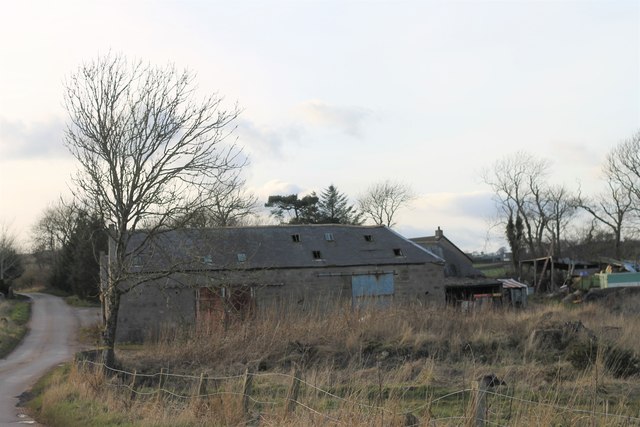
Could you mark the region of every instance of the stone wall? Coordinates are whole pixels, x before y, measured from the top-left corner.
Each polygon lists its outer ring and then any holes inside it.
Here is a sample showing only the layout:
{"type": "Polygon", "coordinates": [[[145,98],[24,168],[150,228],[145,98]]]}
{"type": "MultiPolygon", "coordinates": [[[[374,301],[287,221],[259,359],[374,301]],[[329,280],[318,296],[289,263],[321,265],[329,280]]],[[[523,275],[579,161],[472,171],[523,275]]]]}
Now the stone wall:
{"type": "Polygon", "coordinates": [[[195,324],[197,315],[197,289],[203,287],[230,287],[249,286],[254,290],[256,308],[261,311],[292,304],[304,308],[335,304],[336,300],[351,303],[351,275],[393,273],[394,295],[390,298],[393,304],[444,304],[445,299],[443,266],[430,263],[416,265],[333,267],[247,271],[238,270],[200,274],[180,274],[136,287],[122,297],[118,322],[117,340],[121,342],[136,342],[155,337],[164,329],[189,328],[195,324]]]}
{"type": "Polygon", "coordinates": [[[150,282],[139,285],[122,296],[118,315],[117,342],[139,342],[149,339],[157,338],[159,334],[166,330],[189,327],[194,324],[195,316],[195,300],[196,290],[172,279],[163,279],[156,282],[150,282]]]}

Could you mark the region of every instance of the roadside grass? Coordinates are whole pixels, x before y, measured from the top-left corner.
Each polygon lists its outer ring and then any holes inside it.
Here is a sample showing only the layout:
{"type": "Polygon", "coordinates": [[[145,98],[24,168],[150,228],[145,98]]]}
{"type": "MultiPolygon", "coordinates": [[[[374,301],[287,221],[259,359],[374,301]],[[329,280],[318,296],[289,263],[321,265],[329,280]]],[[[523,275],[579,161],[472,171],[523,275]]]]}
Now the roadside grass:
{"type": "Polygon", "coordinates": [[[87,327],[80,328],[78,335],[78,340],[84,345],[88,347],[99,347],[101,343],[102,326],[98,323],[87,327]]]}
{"type": "Polygon", "coordinates": [[[100,302],[98,301],[93,301],[82,299],[76,295],[70,295],[65,297],[64,298],[64,299],[68,305],[75,307],[100,307],[100,302]]]}
{"type": "MultiPolygon", "coordinates": [[[[243,414],[238,395],[229,388],[222,388],[216,395],[186,401],[166,396],[136,396],[133,400],[128,389],[118,386],[118,382],[91,368],[83,370],[67,365],[34,388],[34,398],[28,405],[37,420],[50,426],[171,426],[254,425],[259,418],[261,425],[340,425],[367,426],[374,425],[405,426],[410,413],[420,425],[466,426],[473,413],[472,394],[467,390],[426,386],[407,394],[401,385],[386,386],[379,390],[375,384],[365,384],[348,370],[340,374],[352,377],[342,378],[349,386],[330,390],[338,399],[325,395],[319,397],[314,389],[302,390],[297,398],[302,404],[292,413],[283,412],[287,385],[259,384],[252,392],[253,400],[248,419],[243,414]]],[[[629,408],[627,400],[613,401],[603,393],[594,400],[591,379],[592,372],[587,372],[577,378],[578,387],[568,387],[559,381],[547,384],[544,390],[535,391],[522,384],[499,391],[498,395],[490,394],[487,399],[490,416],[490,425],[553,425],[574,426],[595,425],[612,426],[635,425],[635,421],[625,415],[634,416],[635,412],[629,408]]],[[[381,379],[386,383],[392,383],[395,373],[385,373],[381,379]]],[[[154,387],[140,388],[141,393],[153,392],[154,387]]],[[[329,387],[324,380],[317,385],[324,389],[329,387]]],[[[603,384],[608,387],[610,382],[606,379],[603,384]]]]}
{"type": "MultiPolygon", "coordinates": [[[[402,426],[415,417],[419,425],[467,426],[473,413],[471,389],[479,378],[492,372],[505,382],[486,397],[491,425],[556,425],[571,426],[596,425],[611,426],[636,425],[640,420],[640,370],[636,369],[640,352],[640,319],[635,311],[612,309],[602,305],[582,305],[568,309],[558,304],[533,304],[528,310],[492,310],[467,313],[447,308],[405,307],[369,312],[354,312],[348,306],[262,311],[249,321],[229,325],[229,329],[214,327],[195,330],[167,329],[159,339],[140,345],[121,346],[116,350],[123,372],[109,378],[91,365],[68,367],[63,377],[48,383],[33,410],[37,420],[51,426],[95,425],[186,426],[261,424],[289,426],[347,424],[354,426],[384,425],[402,426]],[[295,410],[288,414],[285,409],[294,371],[302,379],[295,410]],[[242,408],[242,376],[247,368],[254,374],[247,415],[242,408]],[[204,395],[199,394],[198,380],[201,376],[221,378],[206,382],[204,395]],[[166,376],[162,386],[157,382],[162,369],[166,376]],[[129,375],[135,371],[138,376],[138,384],[129,375]]],[[[625,307],[639,306],[640,298],[625,302],[625,307]]]]}
{"type": "Polygon", "coordinates": [[[89,425],[96,426],[132,426],[136,425],[127,415],[111,411],[109,403],[93,398],[91,389],[98,386],[90,382],[78,381],[76,369],[70,364],[65,364],[54,369],[39,380],[31,391],[31,397],[27,407],[40,423],[52,426],[84,427],[89,425]]]}
{"type": "Polygon", "coordinates": [[[27,326],[30,316],[31,305],[29,299],[18,296],[16,299],[6,299],[0,300],[0,358],[5,358],[21,341],[26,334],[28,330],[27,326]]]}

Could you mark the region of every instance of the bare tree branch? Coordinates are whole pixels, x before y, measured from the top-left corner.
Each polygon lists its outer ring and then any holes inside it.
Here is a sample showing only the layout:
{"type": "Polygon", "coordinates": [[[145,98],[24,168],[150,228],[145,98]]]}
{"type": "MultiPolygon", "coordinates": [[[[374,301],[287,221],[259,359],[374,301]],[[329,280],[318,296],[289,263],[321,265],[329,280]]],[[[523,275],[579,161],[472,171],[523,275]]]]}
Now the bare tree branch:
{"type": "Polygon", "coordinates": [[[193,73],[178,70],[173,66],[158,67],[110,54],[81,66],[66,82],[65,105],[70,118],[66,133],[66,145],[81,166],[74,180],[83,197],[94,203],[105,220],[116,224],[112,234],[115,244],[109,270],[110,284],[103,295],[108,314],[103,336],[108,352],[107,357],[112,360],[120,296],[142,279],[128,275],[128,259],[138,250],[129,247],[130,235],[143,224],[153,224],[153,230],[147,230],[148,236],[172,226],[177,218],[214,205],[210,189],[226,183],[245,163],[242,153],[230,137],[239,111],[237,106],[227,110],[222,107],[223,99],[216,94],[197,100],[193,73]],[[126,287],[120,285],[129,280],[126,287]]]}
{"type": "Polygon", "coordinates": [[[492,167],[484,170],[481,175],[484,182],[491,187],[494,192],[495,201],[502,221],[506,225],[508,219],[520,217],[524,227],[524,239],[530,255],[545,254],[544,235],[549,222],[546,178],[548,174],[549,164],[548,160],[538,158],[526,152],[516,152],[495,162],[492,167]]]}
{"type": "Polygon", "coordinates": [[[578,206],[586,211],[597,221],[611,230],[615,241],[615,257],[621,257],[621,244],[623,233],[631,233],[631,225],[638,217],[638,208],[640,200],[640,176],[638,172],[640,168],[640,158],[638,154],[640,147],[640,131],[630,139],[621,143],[610,151],[603,166],[603,171],[607,187],[605,191],[591,198],[583,197],[579,194],[578,201],[578,206]]]}
{"type": "Polygon", "coordinates": [[[387,180],[372,185],[364,194],[360,196],[357,203],[360,210],[368,220],[369,219],[378,225],[384,225],[391,227],[395,225],[394,219],[398,210],[408,205],[408,203],[415,199],[415,193],[408,185],[387,180]]]}

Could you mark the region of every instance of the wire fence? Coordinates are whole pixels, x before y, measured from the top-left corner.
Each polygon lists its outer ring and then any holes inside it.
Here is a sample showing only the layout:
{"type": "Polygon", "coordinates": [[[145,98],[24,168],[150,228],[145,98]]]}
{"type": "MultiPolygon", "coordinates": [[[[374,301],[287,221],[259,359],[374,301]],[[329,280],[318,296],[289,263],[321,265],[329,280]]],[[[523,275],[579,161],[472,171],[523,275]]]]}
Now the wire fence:
{"type": "Polygon", "coordinates": [[[139,373],[111,367],[100,362],[79,358],[76,362],[81,372],[99,373],[105,377],[105,386],[120,389],[131,399],[156,399],[165,403],[188,402],[218,398],[236,399],[246,418],[253,418],[268,410],[289,414],[300,408],[334,425],[350,425],[351,421],[343,421],[345,412],[355,414],[367,413],[382,417],[387,416],[405,419],[404,426],[422,426],[427,425],[502,426],[523,425],[538,416],[548,416],[550,410],[554,420],[565,420],[567,425],[585,425],[640,426],[640,417],[605,410],[585,409],[575,400],[572,406],[558,402],[529,399],[478,386],[455,391],[438,396],[425,395],[421,404],[415,404],[415,397],[400,405],[397,400],[390,399],[388,391],[382,387],[359,389],[347,386],[335,387],[330,391],[304,380],[300,372],[294,368],[291,374],[274,372],[253,372],[246,370],[244,374],[226,376],[192,375],[171,373],[166,369],[153,373],[139,373]],[[401,410],[397,408],[412,403],[401,410]]]}

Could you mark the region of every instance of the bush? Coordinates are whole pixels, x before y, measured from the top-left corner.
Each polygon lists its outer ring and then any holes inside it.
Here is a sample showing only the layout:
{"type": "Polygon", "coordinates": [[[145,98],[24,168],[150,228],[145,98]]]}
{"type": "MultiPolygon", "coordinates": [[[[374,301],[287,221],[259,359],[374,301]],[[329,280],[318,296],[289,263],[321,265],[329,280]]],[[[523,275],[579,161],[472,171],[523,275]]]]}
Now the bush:
{"type": "Polygon", "coordinates": [[[640,359],[630,350],[611,345],[598,346],[595,342],[574,342],[567,349],[567,359],[575,369],[586,370],[595,364],[598,356],[599,350],[603,352],[603,357],[604,365],[611,375],[617,378],[626,378],[640,373],[640,359]]]}

